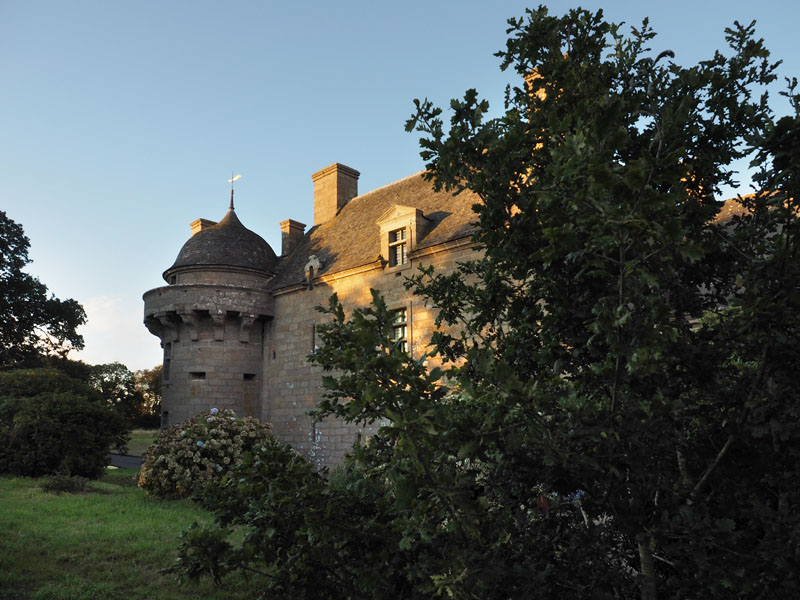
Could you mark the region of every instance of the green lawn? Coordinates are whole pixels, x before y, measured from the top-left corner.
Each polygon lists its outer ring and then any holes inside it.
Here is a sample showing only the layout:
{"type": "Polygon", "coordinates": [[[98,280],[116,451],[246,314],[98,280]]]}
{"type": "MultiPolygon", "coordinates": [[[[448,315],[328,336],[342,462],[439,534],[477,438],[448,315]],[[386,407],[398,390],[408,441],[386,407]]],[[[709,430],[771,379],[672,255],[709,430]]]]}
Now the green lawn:
{"type": "Polygon", "coordinates": [[[188,501],[165,501],[148,498],[135,484],[136,471],[109,469],[103,479],[92,483],[89,493],[58,495],[41,491],[37,479],[0,476],[0,595],[1,599],[65,600],[146,599],[151,600],[200,598],[233,600],[257,597],[257,581],[232,578],[224,588],[217,588],[210,582],[181,585],[173,576],[159,574],[160,570],[171,565],[176,557],[179,533],[193,522],[209,520],[209,516],[188,501]]]}
{"type": "Polygon", "coordinates": [[[128,454],[134,456],[143,456],[150,444],[157,439],[159,433],[159,429],[137,429],[132,431],[130,440],[127,446],[128,448],[128,454]]]}

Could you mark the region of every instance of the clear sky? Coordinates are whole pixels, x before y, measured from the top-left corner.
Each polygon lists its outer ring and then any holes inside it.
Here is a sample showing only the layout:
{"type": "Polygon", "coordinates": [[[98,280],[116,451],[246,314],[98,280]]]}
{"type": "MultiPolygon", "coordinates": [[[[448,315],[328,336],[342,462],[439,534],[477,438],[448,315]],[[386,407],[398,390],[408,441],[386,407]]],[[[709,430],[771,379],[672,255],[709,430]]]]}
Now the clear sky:
{"type": "MultiPolygon", "coordinates": [[[[423,169],[416,137],[403,131],[415,97],[429,97],[441,106],[473,86],[499,109],[506,80],[493,53],[504,45],[506,18],[521,15],[529,4],[515,0],[331,1],[79,0],[0,0],[0,209],[23,226],[31,242],[31,271],[60,298],[76,298],[87,309],[86,350],[76,357],[91,363],[121,361],[133,369],[153,367],[161,362],[159,343],[142,325],[142,292],[164,284],[161,276],[190,234],[189,223],[198,217],[219,220],[227,209],[230,172],[243,173],[236,190],[237,215],[280,252],[279,222],[288,218],[312,224],[312,172],[337,161],[361,171],[359,190],[363,193],[423,169]]],[[[604,3],[583,2],[584,8],[604,8],[607,18],[638,26],[647,15],[658,34],[653,48],[675,50],[677,63],[693,64],[724,46],[723,29],[735,20],[748,23],[754,18],[774,57],[784,59],[782,74],[800,76],[797,41],[800,4],[795,0],[672,0],[655,3],[623,0],[604,3]]],[[[547,4],[558,15],[575,4],[560,1],[547,4]]],[[[775,102],[776,112],[786,113],[786,103],[775,102]]]]}

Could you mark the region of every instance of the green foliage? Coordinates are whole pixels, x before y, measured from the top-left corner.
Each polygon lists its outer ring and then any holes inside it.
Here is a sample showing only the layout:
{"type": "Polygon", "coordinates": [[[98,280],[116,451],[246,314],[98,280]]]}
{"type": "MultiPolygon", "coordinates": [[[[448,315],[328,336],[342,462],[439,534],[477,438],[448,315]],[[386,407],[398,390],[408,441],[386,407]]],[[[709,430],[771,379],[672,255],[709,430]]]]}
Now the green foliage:
{"type": "Polygon", "coordinates": [[[148,447],[140,473],[139,485],[152,495],[164,498],[184,498],[189,497],[211,484],[218,484],[230,478],[233,467],[243,460],[243,455],[271,439],[269,426],[260,424],[257,419],[251,417],[239,418],[231,409],[213,410],[198,414],[189,421],[162,430],[157,440],[148,447]]]}
{"type": "Polygon", "coordinates": [[[36,476],[60,474],[95,478],[101,476],[107,464],[107,454],[112,446],[123,447],[127,436],[127,427],[117,412],[97,401],[70,391],[40,393],[26,397],[0,397],[0,473],[29,476],[36,476]]]}
{"type": "Polygon", "coordinates": [[[118,410],[132,427],[158,427],[160,423],[160,372],[132,372],[123,364],[117,362],[113,363],[91,366],[89,382],[109,405],[118,410]],[[159,389],[158,405],[156,406],[151,385],[157,385],[159,389]]]}
{"type": "Polygon", "coordinates": [[[230,572],[239,570],[263,574],[265,591],[270,597],[287,597],[301,599],[384,598],[413,597],[414,585],[405,578],[414,578],[410,553],[399,546],[401,535],[392,525],[390,512],[392,502],[388,491],[380,482],[348,466],[339,470],[327,481],[304,459],[293,450],[273,439],[246,455],[242,463],[235,468],[232,478],[222,486],[213,488],[203,496],[203,502],[215,513],[216,525],[212,527],[196,527],[184,532],[178,564],[171,570],[196,578],[205,575],[219,581],[230,572]]]}
{"type": "Polygon", "coordinates": [[[108,406],[90,385],[53,368],[38,369],[20,369],[0,372],[0,472],[31,476],[51,475],[78,476],[94,478],[100,476],[107,463],[106,458],[110,448],[124,449],[128,436],[128,429],[120,415],[108,406]]]}
{"type": "Polygon", "coordinates": [[[87,320],[83,308],[74,299],[60,300],[47,293],[47,287],[36,278],[21,269],[31,261],[28,257],[29,242],[21,226],[8,217],[5,212],[0,211],[0,305],[3,309],[0,313],[0,366],[6,367],[20,363],[43,354],[53,354],[63,357],[72,349],[83,349],[83,339],[75,330],[87,320]]]}
{"type": "MultiPolygon", "coordinates": [[[[515,69],[527,84],[508,90],[505,115],[485,122],[486,107],[472,90],[454,104],[449,131],[445,130],[440,111],[423,102],[408,127],[424,132],[423,153],[436,186],[479,194],[477,242],[486,249],[484,257],[446,278],[429,271],[414,278],[415,291],[440,309],[439,323],[462,324],[461,335],[437,335],[437,351],[458,363],[448,373],[469,400],[473,440],[463,458],[490,458],[493,486],[525,496],[537,484],[560,494],[582,489],[589,523],[608,514],[638,574],[641,597],[755,597],[784,596],[798,585],[798,447],[800,399],[791,381],[798,364],[798,298],[797,116],[772,123],[765,88],[774,78],[774,66],[750,27],[735,26],[726,32],[731,51],[686,69],[667,60],[673,53],[649,54],[654,35],[646,23],[628,39],[598,14],[577,11],[555,19],[542,7],[523,20],[512,20],[502,66],[515,69]],[[748,213],[726,225],[715,224],[720,186],[732,182],[731,162],[756,151],[760,191],[740,201],[748,213]]],[[[565,529],[562,543],[570,546],[574,530],[565,529]]]]}
{"type": "Polygon", "coordinates": [[[36,368],[34,369],[18,369],[6,371],[0,371],[0,397],[15,398],[28,398],[47,393],[72,393],[88,397],[95,400],[101,399],[93,388],[85,382],[69,375],[61,370],[53,368],[36,368]]]}
{"type": "Polygon", "coordinates": [[[163,365],[159,365],[151,369],[137,370],[134,374],[135,387],[141,395],[143,399],[143,403],[141,407],[140,414],[135,421],[135,426],[146,428],[156,428],[160,426],[163,377],[163,365]]]}
{"type": "Polygon", "coordinates": [[[316,415],[375,425],[377,432],[326,482],[282,449],[262,449],[206,501],[217,511],[218,528],[187,535],[180,570],[219,577],[234,569],[258,569],[274,582],[274,592],[290,597],[613,598],[790,598],[800,586],[800,398],[795,381],[800,361],[800,225],[798,221],[800,100],[792,85],[787,93],[797,114],[774,122],[765,94],[776,67],[750,24],[725,31],[730,49],[692,67],[678,66],[671,51],[651,52],[655,37],[646,22],[628,35],[596,13],[579,10],[554,18],[543,6],[510,23],[501,67],[515,70],[523,83],[507,90],[504,114],[486,121],[489,106],[472,90],[451,103],[452,115],[447,129],[438,108],[420,101],[407,129],[423,132],[421,144],[434,187],[478,194],[476,243],[485,255],[446,276],[425,269],[408,283],[439,314],[432,348],[443,369],[428,371],[425,357],[409,357],[392,343],[390,312],[375,292],[372,305],[346,316],[336,297],[324,311],[332,322],[319,330],[324,345],[310,358],[325,370],[326,397],[316,415]],[[732,162],[755,153],[758,191],[740,200],[743,215],[717,224],[719,189],[732,181],[732,162]],[[238,546],[225,528],[245,527],[245,542],[238,546]]]}

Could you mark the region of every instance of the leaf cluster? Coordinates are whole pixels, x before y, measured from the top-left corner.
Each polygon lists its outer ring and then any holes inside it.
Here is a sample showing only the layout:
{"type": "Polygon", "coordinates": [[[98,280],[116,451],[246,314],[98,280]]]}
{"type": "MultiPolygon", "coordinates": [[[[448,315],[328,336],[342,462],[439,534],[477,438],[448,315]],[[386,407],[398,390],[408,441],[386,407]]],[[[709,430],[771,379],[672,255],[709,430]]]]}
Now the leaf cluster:
{"type": "Polygon", "coordinates": [[[28,256],[29,242],[21,226],[8,217],[5,212],[0,211],[0,305],[3,309],[0,313],[0,367],[7,367],[24,362],[43,354],[54,354],[64,358],[71,349],[79,350],[83,348],[83,338],[75,330],[86,322],[86,315],[81,305],[73,299],[61,300],[47,293],[47,287],[36,278],[21,269],[31,262],[28,256]]]}
{"type": "Polygon", "coordinates": [[[210,412],[202,411],[187,421],[161,430],[158,437],[149,447],[144,456],[137,484],[155,497],[166,498],[189,498],[200,493],[206,487],[220,484],[232,476],[232,469],[242,461],[245,453],[271,439],[270,426],[261,423],[253,417],[237,417],[233,410],[212,408],[210,412]]]}
{"type": "Polygon", "coordinates": [[[0,375],[0,472],[26,476],[60,475],[96,478],[103,474],[107,463],[107,455],[111,447],[124,448],[130,431],[120,414],[99,399],[86,384],[53,370],[33,370],[3,371],[0,375]]]}

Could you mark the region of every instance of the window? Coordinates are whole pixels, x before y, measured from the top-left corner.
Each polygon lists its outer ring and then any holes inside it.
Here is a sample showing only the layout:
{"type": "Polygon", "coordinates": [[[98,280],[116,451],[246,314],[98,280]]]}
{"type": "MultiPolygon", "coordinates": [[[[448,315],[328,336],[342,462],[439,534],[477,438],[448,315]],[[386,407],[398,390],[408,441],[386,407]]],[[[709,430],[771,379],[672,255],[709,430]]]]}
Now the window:
{"type": "Polygon", "coordinates": [[[382,265],[391,273],[395,274],[410,267],[412,260],[412,254],[419,240],[423,239],[430,227],[431,221],[425,217],[422,210],[409,206],[393,205],[375,222],[378,228],[380,236],[380,254],[382,265]]]}
{"type": "Polygon", "coordinates": [[[393,311],[391,337],[394,343],[394,348],[398,349],[406,353],[408,352],[407,329],[407,310],[403,308],[393,311]]]}
{"type": "Polygon", "coordinates": [[[206,373],[204,372],[190,372],[188,377],[192,380],[205,380],[206,378],[206,373]]]}
{"type": "Polygon", "coordinates": [[[407,263],[407,253],[406,228],[389,231],[389,266],[393,267],[407,263]]]}

